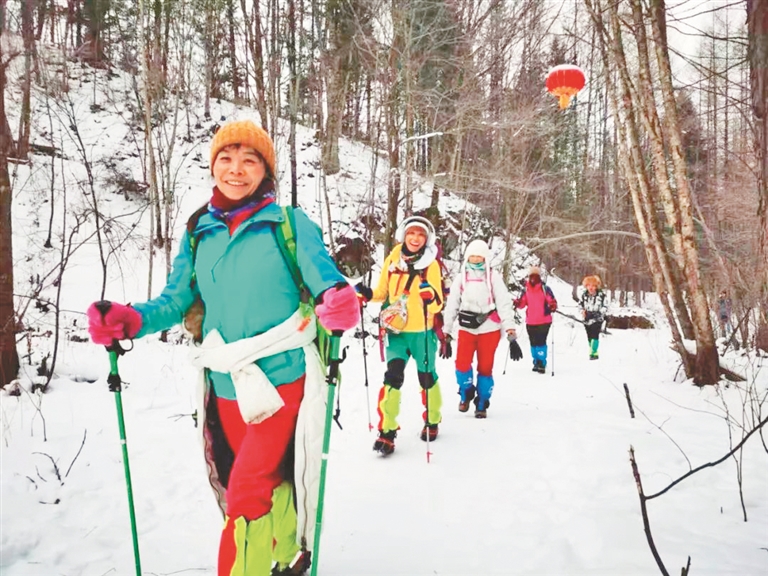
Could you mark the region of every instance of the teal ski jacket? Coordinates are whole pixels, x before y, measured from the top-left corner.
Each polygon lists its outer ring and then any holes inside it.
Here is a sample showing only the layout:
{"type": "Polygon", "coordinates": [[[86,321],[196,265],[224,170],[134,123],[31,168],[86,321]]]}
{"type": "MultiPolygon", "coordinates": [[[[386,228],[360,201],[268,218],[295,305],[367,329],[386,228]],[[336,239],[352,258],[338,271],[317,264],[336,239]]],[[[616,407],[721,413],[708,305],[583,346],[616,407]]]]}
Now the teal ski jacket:
{"type": "MultiPolygon", "coordinates": [[[[142,315],[143,324],[136,338],[170,328],[182,322],[185,313],[199,293],[205,306],[202,338],[215,328],[227,343],[261,334],[281,323],[295,312],[300,302],[300,293],[277,242],[274,230],[283,220],[282,209],[274,203],[266,206],[240,224],[231,237],[226,223],[207,212],[201,216],[193,233],[198,240],[194,262],[187,231],[182,239],[179,252],[175,258],[166,286],[158,297],[132,306],[142,315]],[[192,282],[194,268],[196,282],[192,282]]],[[[317,226],[299,208],[295,212],[297,262],[305,284],[315,298],[332,286],[345,281],[326,249],[317,226]]],[[[304,351],[299,348],[261,359],[256,362],[275,386],[296,381],[305,371],[304,351]]],[[[218,398],[235,399],[235,389],[229,374],[210,372],[211,381],[218,398]]]]}

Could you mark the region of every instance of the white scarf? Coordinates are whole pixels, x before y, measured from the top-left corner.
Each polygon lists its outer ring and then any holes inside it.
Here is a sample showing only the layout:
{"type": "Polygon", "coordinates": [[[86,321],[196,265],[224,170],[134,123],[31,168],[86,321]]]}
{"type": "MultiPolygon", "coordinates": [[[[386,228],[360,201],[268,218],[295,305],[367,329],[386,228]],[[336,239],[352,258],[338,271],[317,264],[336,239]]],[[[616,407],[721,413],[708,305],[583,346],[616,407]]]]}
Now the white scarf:
{"type": "Polygon", "coordinates": [[[248,424],[255,424],[261,422],[275,413],[283,406],[283,402],[274,385],[254,362],[259,359],[297,348],[304,348],[306,355],[311,356],[306,349],[311,345],[317,334],[314,316],[310,317],[309,322],[298,309],[291,317],[264,333],[230,343],[226,343],[220,333],[215,329],[208,333],[200,346],[192,348],[190,356],[193,365],[200,369],[207,368],[216,372],[229,373],[234,383],[237,401],[244,421],[248,424]]]}
{"type": "Polygon", "coordinates": [[[305,317],[300,309],[279,325],[262,334],[226,344],[217,330],[211,331],[200,345],[191,350],[192,364],[201,369],[206,368],[219,372],[229,372],[234,382],[238,404],[244,420],[248,423],[255,424],[268,418],[283,406],[282,399],[263,371],[253,362],[257,359],[302,347],[305,353],[306,373],[303,398],[299,411],[295,436],[295,479],[297,514],[297,541],[300,545],[303,539],[311,547],[314,541],[315,519],[319,494],[319,483],[322,460],[322,446],[328,388],[321,360],[313,342],[317,333],[316,316],[305,317]]]}

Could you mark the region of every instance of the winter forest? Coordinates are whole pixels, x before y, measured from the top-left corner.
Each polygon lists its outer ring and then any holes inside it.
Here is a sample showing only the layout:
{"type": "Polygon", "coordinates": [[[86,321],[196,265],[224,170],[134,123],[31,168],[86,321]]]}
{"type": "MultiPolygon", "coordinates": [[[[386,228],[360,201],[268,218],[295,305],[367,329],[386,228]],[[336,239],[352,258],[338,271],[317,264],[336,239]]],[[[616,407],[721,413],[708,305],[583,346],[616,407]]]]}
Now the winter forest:
{"type": "MultiPolygon", "coordinates": [[[[768,376],[763,367],[768,354],[768,0],[147,0],[0,0],[0,478],[0,574],[12,576],[136,574],[114,402],[106,383],[110,359],[88,336],[85,310],[92,301],[141,302],[162,291],[189,217],[211,196],[209,145],[219,127],[232,119],[250,119],[270,133],[277,152],[278,203],[300,207],[320,226],[327,250],[350,283],[376,283],[404,216],[421,215],[434,225],[449,273],[457,273],[470,240],[485,239],[510,292],[520,292],[530,266],[542,267],[558,301],[546,378],[530,373],[527,347],[523,362],[509,362],[504,344],[495,358],[496,394],[486,423],[456,414],[453,361],[439,360],[445,414],[433,462],[424,463],[422,442],[412,433],[386,461],[370,452],[374,397],[382,378],[375,307],[363,308],[363,325],[345,335],[339,405],[346,416],[332,436],[320,576],[534,575],[541,576],[660,574],[757,576],[768,573],[768,376]],[[609,300],[600,362],[588,362],[577,300],[585,275],[599,275],[609,300]],[[548,74],[560,64],[579,67],[586,82],[562,107],[548,88],[548,74]]],[[[148,338],[120,359],[124,399],[144,574],[215,574],[220,519],[199,461],[192,369],[186,359],[190,336],[179,327],[148,338]]],[[[402,421],[419,419],[416,376],[406,374],[402,421]]]]}

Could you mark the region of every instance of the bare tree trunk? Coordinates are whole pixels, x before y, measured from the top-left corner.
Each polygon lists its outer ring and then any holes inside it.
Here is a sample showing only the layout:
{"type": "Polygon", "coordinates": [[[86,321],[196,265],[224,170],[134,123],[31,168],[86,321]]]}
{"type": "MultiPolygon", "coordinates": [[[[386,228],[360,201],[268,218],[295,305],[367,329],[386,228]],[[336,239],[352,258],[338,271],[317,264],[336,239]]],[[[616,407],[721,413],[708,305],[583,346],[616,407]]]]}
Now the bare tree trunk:
{"type": "Polygon", "coordinates": [[[389,168],[387,194],[387,216],[385,236],[385,252],[387,253],[394,247],[394,235],[397,224],[398,208],[401,191],[400,156],[400,137],[397,124],[397,99],[395,95],[396,89],[393,85],[389,96],[390,100],[388,105],[387,126],[387,133],[389,160],[389,168]]]}
{"type": "Polygon", "coordinates": [[[322,162],[325,173],[331,175],[338,173],[340,169],[339,146],[339,139],[341,135],[342,117],[344,109],[345,95],[343,72],[340,55],[334,46],[333,37],[330,41],[331,49],[324,54],[323,61],[327,63],[327,71],[325,75],[327,79],[327,114],[325,120],[325,128],[322,141],[322,162]]]}
{"type": "Polygon", "coordinates": [[[267,91],[269,96],[267,105],[269,118],[267,120],[272,129],[273,135],[273,139],[277,134],[277,125],[280,114],[281,107],[281,86],[280,82],[281,76],[282,50],[282,46],[280,42],[281,30],[280,13],[280,2],[277,0],[271,0],[271,12],[268,16],[271,24],[269,41],[270,45],[268,60],[268,86],[267,91]]]}
{"type": "Polygon", "coordinates": [[[251,51],[254,62],[254,79],[256,86],[256,106],[261,118],[262,126],[266,131],[271,133],[265,87],[264,74],[264,56],[262,44],[263,39],[261,13],[259,0],[253,0],[253,21],[254,23],[250,46],[251,51]]]}
{"type": "MultiPolygon", "coordinates": [[[[635,120],[637,116],[633,96],[633,85],[628,73],[616,3],[609,6],[613,38],[608,47],[620,76],[621,104],[625,113],[624,130],[622,140],[629,149],[629,158],[632,168],[631,175],[637,180],[638,191],[643,208],[650,238],[665,285],[664,293],[669,295],[683,337],[690,340],[694,338],[694,331],[684,299],[680,283],[676,280],[677,276],[672,269],[656,215],[656,202],[641,145],[639,131],[635,120]]],[[[676,213],[678,207],[673,203],[668,209],[676,213]]],[[[678,221],[675,214],[672,221],[678,221]]],[[[666,183],[666,173],[663,177],[666,183]]]]}
{"type": "MultiPolygon", "coordinates": [[[[289,146],[291,181],[291,205],[294,207],[298,206],[297,189],[297,164],[296,135],[297,113],[299,94],[299,83],[297,67],[296,40],[296,17],[295,0],[288,0],[288,24],[289,28],[288,37],[288,59],[290,79],[289,80],[289,105],[290,121],[289,146]]],[[[329,221],[329,231],[331,224],[329,221]]]]}
{"type": "Polygon", "coordinates": [[[758,174],[758,183],[759,249],[763,265],[762,276],[762,314],[761,321],[764,331],[768,333],[768,0],[747,0],[747,22],[748,26],[751,96],[753,112],[756,120],[754,124],[756,155],[759,163],[758,174]]]}
{"type": "Polygon", "coordinates": [[[237,49],[235,39],[235,28],[236,24],[234,4],[234,0],[227,0],[226,8],[228,31],[228,46],[232,78],[231,78],[233,93],[233,98],[236,103],[240,100],[240,67],[237,60],[237,49]]]}
{"type": "MultiPolygon", "coordinates": [[[[11,209],[12,205],[12,193],[8,167],[8,153],[14,147],[9,131],[3,130],[0,134],[0,387],[4,386],[17,377],[20,365],[15,339],[15,330],[16,326],[14,309],[13,292],[14,288],[11,209]]],[[[4,58],[2,43],[0,43],[0,123],[4,126],[8,125],[5,111],[6,69],[8,63],[4,58]]]]}
{"type": "Polygon", "coordinates": [[[204,74],[205,81],[204,108],[204,116],[210,119],[210,104],[213,81],[213,72],[215,60],[213,53],[213,47],[214,10],[212,0],[207,0],[205,7],[204,24],[205,31],[204,36],[205,67],[204,74]]]}
{"type": "Polygon", "coordinates": [[[611,70],[618,68],[624,63],[620,37],[614,37],[610,49],[613,62],[609,58],[609,39],[602,22],[603,8],[599,1],[594,6],[591,0],[585,1],[593,21],[599,32],[600,46],[610,106],[613,114],[616,119],[619,141],[617,148],[619,163],[630,192],[636,221],[643,243],[654,286],[661,302],[672,333],[675,346],[683,362],[687,376],[691,375],[692,371],[672,307],[675,299],[668,291],[668,286],[675,286],[672,281],[665,249],[658,231],[655,207],[650,197],[648,177],[645,168],[645,162],[640,152],[639,138],[629,88],[624,81],[620,82],[621,88],[615,85],[612,78],[611,70]]]}
{"type": "Polygon", "coordinates": [[[391,0],[392,14],[393,38],[392,45],[389,49],[387,67],[385,74],[386,80],[386,104],[387,112],[386,117],[388,152],[389,162],[387,216],[385,232],[385,249],[388,253],[394,245],[394,235],[396,228],[401,189],[400,154],[401,142],[399,126],[400,120],[400,105],[401,75],[403,48],[405,39],[403,29],[404,27],[402,9],[398,0],[391,0]]]}
{"type": "Polygon", "coordinates": [[[664,116],[670,152],[672,159],[679,203],[685,272],[688,288],[688,300],[697,343],[695,382],[700,385],[715,384],[719,381],[719,361],[709,314],[709,308],[705,292],[701,284],[699,261],[692,210],[692,200],[686,160],[683,151],[681,134],[673,88],[666,33],[666,14],[664,0],[651,0],[651,22],[665,114],[664,116]]]}
{"type": "Polygon", "coordinates": [[[16,153],[19,159],[26,160],[28,156],[30,139],[31,121],[31,97],[32,75],[32,66],[35,56],[35,43],[33,25],[33,17],[35,0],[23,0],[21,4],[21,12],[22,32],[24,47],[24,75],[21,80],[22,84],[22,96],[21,111],[19,123],[19,134],[16,153]]]}

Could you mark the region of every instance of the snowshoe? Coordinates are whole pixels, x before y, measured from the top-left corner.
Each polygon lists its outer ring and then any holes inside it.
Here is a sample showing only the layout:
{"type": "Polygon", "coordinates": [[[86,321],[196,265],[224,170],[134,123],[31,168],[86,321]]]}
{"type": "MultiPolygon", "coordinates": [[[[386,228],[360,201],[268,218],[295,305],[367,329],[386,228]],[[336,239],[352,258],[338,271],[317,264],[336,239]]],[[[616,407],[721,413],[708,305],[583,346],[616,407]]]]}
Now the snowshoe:
{"type": "Polygon", "coordinates": [[[272,576],[304,576],[308,573],[311,563],[311,552],[307,550],[300,550],[294,558],[292,562],[286,566],[275,565],[272,571],[272,576]]]}
{"type": "Polygon", "coordinates": [[[379,431],[379,435],[373,446],[373,450],[385,456],[394,452],[395,446],[394,442],[397,432],[395,429],[387,432],[379,431]]]}
{"type": "Polygon", "coordinates": [[[437,438],[438,434],[438,424],[429,424],[424,426],[421,432],[420,437],[421,441],[426,441],[428,436],[429,441],[433,441],[437,438]]]}

